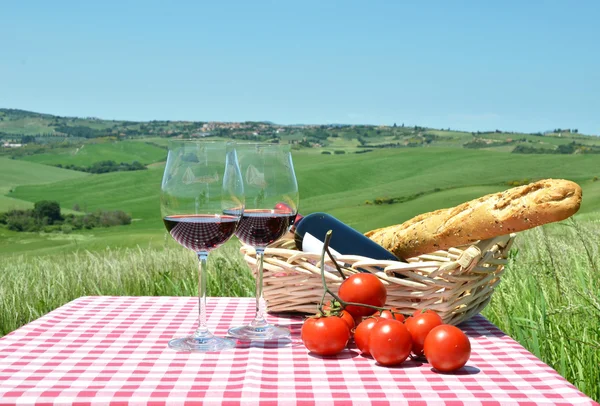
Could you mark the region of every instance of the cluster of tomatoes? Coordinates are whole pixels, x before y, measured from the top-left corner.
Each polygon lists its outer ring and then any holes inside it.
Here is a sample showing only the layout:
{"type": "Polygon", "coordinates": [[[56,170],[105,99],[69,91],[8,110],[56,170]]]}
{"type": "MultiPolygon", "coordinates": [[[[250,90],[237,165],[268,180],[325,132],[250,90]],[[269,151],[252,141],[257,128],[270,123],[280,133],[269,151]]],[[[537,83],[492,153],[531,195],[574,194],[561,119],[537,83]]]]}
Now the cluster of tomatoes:
{"type": "Polygon", "coordinates": [[[372,356],[380,365],[391,366],[400,364],[410,357],[423,357],[437,370],[443,372],[451,372],[463,367],[470,357],[471,349],[468,337],[457,327],[443,323],[442,318],[432,310],[417,310],[408,319],[394,309],[384,309],[387,297],[387,292],[383,284],[375,275],[367,273],[358,273],[347,278],[340,286],[338,295],[342,303],[356,303],[344,306],[338,302],[328,303],[322,307],[322,311],[314,317],[307,318],[302,327],[301,336],[303,343],[310,352],[324,356],[331,356],[343,351],[353,335],[356,346],[364,356],[372,356]]]}

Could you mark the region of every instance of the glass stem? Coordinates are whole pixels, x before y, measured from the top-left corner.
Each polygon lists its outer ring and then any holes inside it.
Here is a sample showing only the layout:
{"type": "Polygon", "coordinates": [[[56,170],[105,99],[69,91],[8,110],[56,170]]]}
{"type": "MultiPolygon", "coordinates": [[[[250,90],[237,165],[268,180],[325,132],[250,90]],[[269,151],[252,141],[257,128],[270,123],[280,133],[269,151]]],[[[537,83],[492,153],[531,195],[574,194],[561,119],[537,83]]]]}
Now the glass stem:
{"type": "Polygon", "coordinates": [[[256,252],[259,262],[258,269],[256,277],[256,312],[254,320],[249,324],[254,327],[264,327],[268,324],[265,318],[266,304],[263,295],[263,268],[264,248],[256,248],[256,252]]]}
{"type": "Polygon", "coordinates": [[[199,300],[199,319],[198,326],[193,337],[202,339],[211,338],[212,336],[207,326],[206,315],[206,292],[207,270],[207,264],[208,252],[198,252],[197,254],[199,261],[199,278],[198,282],[199,300]]]}

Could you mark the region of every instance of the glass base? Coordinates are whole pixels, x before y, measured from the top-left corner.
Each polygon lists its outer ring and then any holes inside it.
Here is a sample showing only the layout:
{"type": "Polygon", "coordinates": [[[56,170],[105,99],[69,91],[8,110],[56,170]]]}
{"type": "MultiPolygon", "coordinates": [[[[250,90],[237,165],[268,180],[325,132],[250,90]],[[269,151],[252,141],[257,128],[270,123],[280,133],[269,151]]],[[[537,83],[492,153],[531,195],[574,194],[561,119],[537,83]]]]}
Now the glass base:
{"type": "Polygon", "coordinates": [[[169,348],[179,351],[194,352],[215,352],[235,348],[236,346],[236,341],[231,339],[217,337],[213,336],[206,338],[201,338],[193,336],[189,336],[183,338],[173,339],[169,341],[169,348]]]}
{"type": "Polygon", "coordinates": [[[235,327],[228,330],[228,334],[231,336],[241,340],[260,341],[283,339],[291,339],[291,334],[288,328],[279,327],[267,324],[263,326],[256,326],[248,325],[239,327],[235,327]]]}

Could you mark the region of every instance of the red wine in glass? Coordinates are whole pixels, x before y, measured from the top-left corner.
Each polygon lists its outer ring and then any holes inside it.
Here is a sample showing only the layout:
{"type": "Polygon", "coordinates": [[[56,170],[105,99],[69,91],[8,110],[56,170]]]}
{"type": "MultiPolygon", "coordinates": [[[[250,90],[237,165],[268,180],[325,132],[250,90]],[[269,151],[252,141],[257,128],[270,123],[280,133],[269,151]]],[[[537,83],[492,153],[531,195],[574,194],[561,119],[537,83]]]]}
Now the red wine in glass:
{"type": "Polygon", "coordinates": [[[254,318],[249,324],[233,327],[228,330],[230,336],[243,340],[267,340],[290,339],[290,332],[288,328],[269,324],[266,318],[266,301],[263,294],[263,278],[264,252],[268,245],[279,239],[290,230],[296,218],[298,203],[298,188],[289,145],[277,144],[237,143],[235,147],[244,184],[245,206],[235,233],[240,240],[255,249],[257,262],[256,277],[256,312],[254,318]]]}
{"type": "Polygon", "coordinates": [[[235,348],[236,341],[229,338],[215,336],[209,330],[206,293],[207,281],[207,262],[209,253],[221,246],[233,235],[244,208],[245,201],[243,183],[235,150],[232,143],[201,140],[179,140],[171,139],[169,143],[169,150],[162,181],[160,198],[162,219],[169,234],[182,246],[196,253],[198,260],[198,326],[192,334],[170,340],[168,346],[178,351],[209,352],[235,348]]]}
{"type": "Polygon", "coordinates": [[[290,210],[278,209],[268,210],[270,209],[250,209],[244,211],[238,225],[235,235],[243,242],[248,245],[255,247],[265,247],[283,236],[293,224],[296,216],[296,214],[290,210]]]}
{"type": "Polygon", "coordinates": [[[234,232],[238,221],[237,217],[229,215],[174,215],[164,217],[163,221],[167,230],[174,239],[181,245],[196,252],[212,250],[226,242],[234,232]]]}

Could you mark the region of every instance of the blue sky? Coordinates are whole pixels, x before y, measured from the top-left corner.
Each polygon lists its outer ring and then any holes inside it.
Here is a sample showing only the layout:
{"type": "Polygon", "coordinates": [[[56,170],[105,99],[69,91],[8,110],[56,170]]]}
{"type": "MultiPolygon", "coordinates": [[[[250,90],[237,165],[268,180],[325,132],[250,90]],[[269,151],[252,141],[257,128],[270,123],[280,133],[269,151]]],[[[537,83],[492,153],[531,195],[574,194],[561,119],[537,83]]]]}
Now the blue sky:
{"type": "Polygon", "coordinates": [[[165,1],[18,1],[0,0],[0,107],[19,108],[61,115],[140,120],[164,119],[213,121],[270,120],[279,123],[350,123],[418,125],[474,131],[496,129],[533,132],[557,128],[578,128],[580,132],[600,134],[600,2],[596,1],[361,1],[179,1],[169,4],[165,1]]]}

